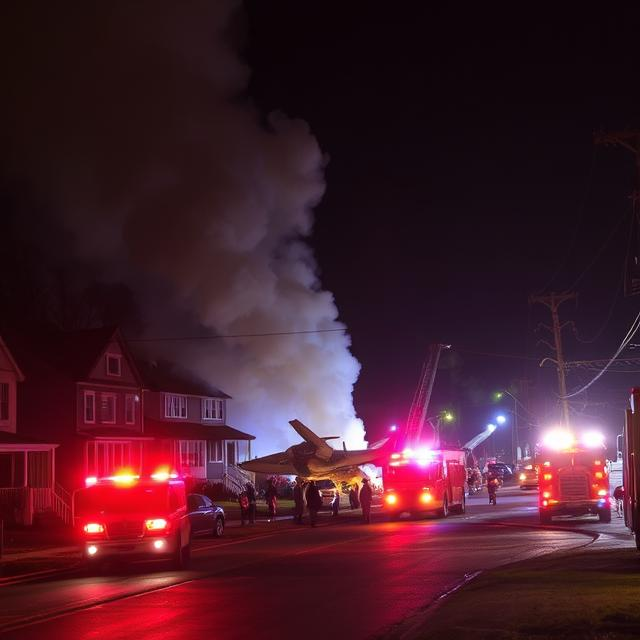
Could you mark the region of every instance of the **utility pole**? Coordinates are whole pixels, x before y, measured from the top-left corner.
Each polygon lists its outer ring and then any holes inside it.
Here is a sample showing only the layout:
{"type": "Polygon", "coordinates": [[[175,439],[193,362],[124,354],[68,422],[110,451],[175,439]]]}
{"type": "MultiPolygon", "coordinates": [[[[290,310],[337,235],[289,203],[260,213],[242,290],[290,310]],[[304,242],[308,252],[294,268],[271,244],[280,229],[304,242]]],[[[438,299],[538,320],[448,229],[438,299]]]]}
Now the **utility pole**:
{"type": "Polygon", "coordinates": [[[557,294],[552,292],[549,296],[530,296],[529,300],[530,304],[537,303],[543,304],[550,309],[552,317],[552,328],[542,324],[542,326],[552,332],[554,337],[554,346],[546,341],[541,341],[555,351],[556,357],[543,359],[540,364],[541,367],[546,360],[550,360],[556,364],[559,390],[561,402],[562,423],[566,428],[569,424],[569,411],[566,387],[564,358],[562,347],[562,339],[561,332],[564,327],[571,323],[568,322],[561,325],[559,319],[558,308],[564,302],[577,298],[577,294],[573,293],[565,293],[557,294]]]}
{"type": "Polygon", "coordinates": [[[640,294],[640,130],[625,130],[616,132],[600,132],[595,134],[594,139],[595,143],[607,146],[621,147],[631,152],[634,157],[636,169],[636,184],[631,196],[633,213],[629,251],[627,257],[625,285],[625,296],[630,296],[640,294]]]}

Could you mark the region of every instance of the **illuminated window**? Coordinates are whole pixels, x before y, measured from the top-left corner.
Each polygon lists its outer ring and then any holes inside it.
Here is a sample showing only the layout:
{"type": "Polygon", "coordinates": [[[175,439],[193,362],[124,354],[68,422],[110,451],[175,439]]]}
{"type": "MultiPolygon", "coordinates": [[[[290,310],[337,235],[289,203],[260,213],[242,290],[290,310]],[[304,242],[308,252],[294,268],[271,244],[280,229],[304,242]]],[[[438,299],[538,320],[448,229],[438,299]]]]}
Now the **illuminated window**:
{"type": "Polygon", "coordinates": [[[187,418],[187,398],[184,396],[165,394],[165,417],[170,418],[187,418]]]}
{"type": "Polygon", "coordinates": [[[84,423],[95,423],[95,391],[84,391],[84,423]]]}
{"type": "Polygon", "coordinates": [[[121,377],[121,364],[122,356],[118,354],[106,354],[106,369],[107,375],[121,377]]]}
{"type": "Polygon", "coordinates": [[[200,467],[204,466],[204,441],[180,441],[180,464],[183,469],[187,468],[200,467]]]}
{"type": "Polygon", "coordinates": [[[221,441],[210,441],[207,443],[208,453],[208,462],[223,462],[223,450],[221,441]]]}
{"type": "Polygon", "coordinates": [[[0,421],[9,421],[9,383],[0,383],[0,421]]]}
{"type": "Polygon", "coordinates": [[[116,420],[116,395],[113,393],[100,393],[100,422],[108,424],[115,424],[116,420]]]}
{"type": "Polygon", "coordinates": [[[126,424],[135,424],[135,395],[127,394],[125,398],[125,420],[126,424]]]}
{"type": "Polygon", "coordinates": [[[203,419],[208,420],[222,420],[222,400],[218,399],[208,398],[202,399],[202,415],[203,419]]]}

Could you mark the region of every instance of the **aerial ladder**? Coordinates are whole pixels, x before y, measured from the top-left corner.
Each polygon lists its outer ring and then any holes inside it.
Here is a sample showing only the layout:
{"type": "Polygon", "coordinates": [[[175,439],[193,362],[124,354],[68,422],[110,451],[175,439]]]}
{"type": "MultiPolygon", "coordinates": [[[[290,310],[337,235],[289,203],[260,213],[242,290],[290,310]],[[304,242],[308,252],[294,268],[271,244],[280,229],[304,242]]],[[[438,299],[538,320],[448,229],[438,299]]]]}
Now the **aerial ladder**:
{"type": "MultiPolygon", "coordinates": [[[[433,344],[430,348],[428,356],[423,365],[419,383],[414,395],[405,427],[402,440],[405,447],[413,448],[421,444],[422,432],[425,424],[430,400],[440,356],[443,349],[449,349],[451,345],[433,344]]],[[[431,424],[433,431],[433,439],[432,448],[440,447],[439,436],[439,430],[431,424]]]]}

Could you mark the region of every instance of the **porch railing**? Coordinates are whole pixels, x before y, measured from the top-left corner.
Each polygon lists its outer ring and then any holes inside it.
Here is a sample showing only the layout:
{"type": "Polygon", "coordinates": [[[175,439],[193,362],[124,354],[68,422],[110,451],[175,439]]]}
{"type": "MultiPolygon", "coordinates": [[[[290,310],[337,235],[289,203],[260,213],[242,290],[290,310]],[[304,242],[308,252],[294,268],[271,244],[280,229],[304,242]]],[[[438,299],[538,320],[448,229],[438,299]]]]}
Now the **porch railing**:
{"type": "Polygon", "coordinates": [[[223,483],[226,489],[235,495],[239,495],[245,488],[246,482],[254,482],[255,477],[253,473],[247,472],[233,465],[228,465],[223,476],[223,483]]]}

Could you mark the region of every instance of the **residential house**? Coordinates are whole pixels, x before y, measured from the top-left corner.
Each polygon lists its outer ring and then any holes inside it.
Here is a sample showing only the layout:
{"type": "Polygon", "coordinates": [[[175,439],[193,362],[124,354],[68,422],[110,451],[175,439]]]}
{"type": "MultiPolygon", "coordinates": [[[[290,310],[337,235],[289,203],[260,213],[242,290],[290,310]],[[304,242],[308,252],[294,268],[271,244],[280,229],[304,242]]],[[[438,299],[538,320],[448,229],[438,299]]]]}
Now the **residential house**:
{"type": "Polygon", "coordinates": [[[140,377],[128,347],[118,329],[113,326],[98,329],[70,332],[42,332],[36,335],[14,337],[11,346],[20,357],[26,377],[18,402],[24,433],[30,436],[60,443],[56,472],[58,483],[70,493],[83,486],[87,477],[109,475],[126,466],[136,473],[142,469],[145,445],[151,439],[143,434],[142,386],[140,377]]]}
{"type": "Polygon", "coordinates": [[[251,442],[255,437],[227,425],[227,402],[231,397],[216,388],[180,370],[176,366],[164,361],[145,363],[139,361],[138,365],[144,381],[144,434],[156,438],[156,456],[158,460],[167,459],[193,484],[200,482],[222,483],[231,491],[236,493],[243,488],[246,481],[254,479],[252,474],[243,471],[237,465],[251,458],[251,442]]]}
{"type": "Polygon", "coordinates": [[[69,514],[65,504],[58,499],[55,493],[55,450],[58,445],[49,441],[30,438],[22,434],[20,417],[18,413],[18,386],[24,382],[25,378],[8,347],[0,336],[0,520],[28,525],[32,524],[34,515],[52,510],[68,522],[69,514]]]}

